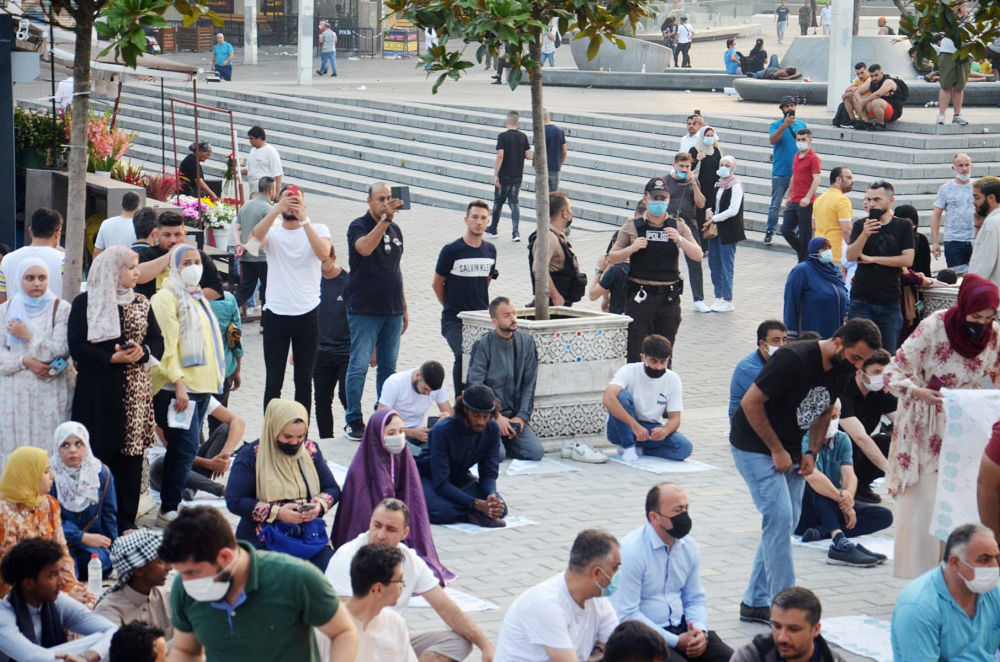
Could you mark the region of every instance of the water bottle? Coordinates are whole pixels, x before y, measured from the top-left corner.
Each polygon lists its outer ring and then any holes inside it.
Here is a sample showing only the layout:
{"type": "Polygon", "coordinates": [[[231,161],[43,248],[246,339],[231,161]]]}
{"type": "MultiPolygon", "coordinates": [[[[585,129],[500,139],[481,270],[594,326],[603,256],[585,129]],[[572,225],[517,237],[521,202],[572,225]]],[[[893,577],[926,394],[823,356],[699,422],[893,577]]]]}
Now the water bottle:
{"type": "Polygon", "coordinates": [[[646,66],[644,63],[642,66],[642,73],[645,74],[646,72],[646,66]]]}
{"type": "Polygon", "coordinates": [[[92,554],[91,559],[88,564],[88,590],[96,597],[100,596],[102,589],[102,573],[103,571],[102,564],[97,554],[92,554]]]}

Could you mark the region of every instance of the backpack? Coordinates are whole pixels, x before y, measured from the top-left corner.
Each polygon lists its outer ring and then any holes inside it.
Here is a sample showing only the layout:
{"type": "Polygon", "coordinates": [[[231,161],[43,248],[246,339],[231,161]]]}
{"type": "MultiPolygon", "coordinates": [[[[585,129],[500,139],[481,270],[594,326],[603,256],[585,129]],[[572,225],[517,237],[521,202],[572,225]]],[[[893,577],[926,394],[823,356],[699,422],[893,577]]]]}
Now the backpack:
{"type": "Polygon", "coordinates": [[[562,40],[561,35],[560,33],[556,32],[555,39],[555,48],[560,48],[562,44],[562,40]]]}
{"type": "Polygon", "coordinates": [[[904,81],[897,77],[892,77],[892,79],[895,83],[897,88],[893,96],[895,101],[901,103],[905,103],[908,99],[910,95],[910,91],[908,86],[904,81]]]}

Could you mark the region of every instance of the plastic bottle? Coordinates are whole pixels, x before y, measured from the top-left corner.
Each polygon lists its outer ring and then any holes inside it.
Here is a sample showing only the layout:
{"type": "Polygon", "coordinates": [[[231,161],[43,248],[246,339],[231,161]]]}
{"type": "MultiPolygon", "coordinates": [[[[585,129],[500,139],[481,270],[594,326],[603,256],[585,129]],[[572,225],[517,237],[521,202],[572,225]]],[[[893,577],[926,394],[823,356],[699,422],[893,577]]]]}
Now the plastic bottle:
{"type": "Polygon", "coordinates": [[[646,66],[644,63],[642,66],[642,73],[645,74],[646,72],[646,66]]]}
{"type": "Polygon", "coordinates": [[[92,554],[91,559],[88,564],[88,590],[96,597],[100,596],[102,588],[102,573],[103,571],[102,564],[97,554],[92,554]]]}

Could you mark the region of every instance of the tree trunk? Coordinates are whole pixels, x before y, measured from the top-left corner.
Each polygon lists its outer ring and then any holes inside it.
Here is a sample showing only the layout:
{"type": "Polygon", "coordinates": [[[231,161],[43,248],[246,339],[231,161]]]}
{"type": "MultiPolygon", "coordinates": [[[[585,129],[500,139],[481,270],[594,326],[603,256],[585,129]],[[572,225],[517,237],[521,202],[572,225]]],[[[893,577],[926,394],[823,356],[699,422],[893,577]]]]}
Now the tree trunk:
{"type": "Polygon", "coordinates": [[[86,179],[88,159],[87,148],[87,131],[89,116],[90,62],[92,39],[93,14],[88,15],[82,11],[77,13],[75,56],[73,71],[74,79],[74,96],[72,104],[67,215],[65,221],[65,266],[62,278],[62,298],[71,302],[80,291],[85,233],[86,179]]]}
{"type": "Polygon", "coordinates": [[[858,36],[859,32],[859,19],[861,7],[861,0],[854,0],[854,12],[852,34],[854,36],[858,36]]]}
{"type": "Polygon", "coordinates": [[[536,30],[535,38],[529,45],[530,58],[536,62],[530,81],[533,142],[533,165],[535,172],[535,203],[537,223],[536,238],[534,245],[535,295],[535,316],[537,320],[549,320],[549,283],[548,256],[550,236],[549,231],[549,214],[546,141],[545,142],[541,56],[541,32],[536,30]]]}

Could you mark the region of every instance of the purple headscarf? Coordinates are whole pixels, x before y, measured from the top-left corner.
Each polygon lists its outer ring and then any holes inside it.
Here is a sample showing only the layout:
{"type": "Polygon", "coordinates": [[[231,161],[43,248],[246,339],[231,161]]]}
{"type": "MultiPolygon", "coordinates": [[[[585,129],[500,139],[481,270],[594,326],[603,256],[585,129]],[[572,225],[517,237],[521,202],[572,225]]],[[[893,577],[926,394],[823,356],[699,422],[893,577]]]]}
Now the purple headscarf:
{"type": "Polygon", "coordinates": [[[350,465],[344,485],[331,536],[334,547],[337,548],[369,530],[372,513],[384,498],[397,498],[404,502],[410,510],[409,536],[403,541],[418,553],[444,586],[457,577],[443,565],[439,559],[433,541],[427,508],[419,473],[409,448],[405,447],[399,455],[393,455],[386,450],[382,441],[387,423],[396,412],[387,408],[376,411],[367,424],[360,446],[350,465]]]}

